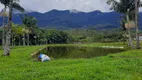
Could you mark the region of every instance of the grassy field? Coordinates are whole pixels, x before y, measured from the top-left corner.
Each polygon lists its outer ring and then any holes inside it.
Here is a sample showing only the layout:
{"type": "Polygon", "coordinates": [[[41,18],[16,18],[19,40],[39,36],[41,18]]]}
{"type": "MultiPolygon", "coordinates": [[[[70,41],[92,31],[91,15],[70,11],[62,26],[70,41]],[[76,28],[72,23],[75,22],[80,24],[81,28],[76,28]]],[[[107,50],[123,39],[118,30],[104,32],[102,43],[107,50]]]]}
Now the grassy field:
{"type": "MultiPolygon", "coordinates": [[[[32,59],[31,54],[32,53],[46,46],[30,46],[28,47],[17,47],[12,49],[10,57],[0,56],[0,80],[142,80],[142,50],[131,50],[119,53],[120,54],[111,54],[107,56],[95,58],[87,59],[61,59],[55,60],[48,62],[43,63],[41,62],[36,62],[32,59]]],[[[110,46],[114,45],[117,46],[121,46],[124,44],[76,44],[76,46],[90,46],[90,47],[107,45],[110,46]]],[[[2,50],[0,50],[0,55],[2,54],[2,50]]],[[[71,47],[74,44],[70,44],[71,47]]]]}

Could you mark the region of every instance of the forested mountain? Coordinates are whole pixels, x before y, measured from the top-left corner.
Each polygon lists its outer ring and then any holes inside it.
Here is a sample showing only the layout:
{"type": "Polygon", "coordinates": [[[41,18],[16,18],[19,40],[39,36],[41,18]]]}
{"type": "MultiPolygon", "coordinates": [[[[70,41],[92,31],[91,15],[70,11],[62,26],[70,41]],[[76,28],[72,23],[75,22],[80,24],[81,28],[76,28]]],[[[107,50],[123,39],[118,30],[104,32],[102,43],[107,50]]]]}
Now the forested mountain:
{"type": "MultiPolygon", "coordinates": [[[[27,13],[28,15],[36,17],[38,21],[38,26],[44,28],[55,28],[59,29],[74,28],[80,28],[93,27],[97,27],[95,28],[100,29],[115,28],[120,27],[119,22],[121,14],[120,14],[116,12],[110,12],[104,13],[100,11],[86,12],[82,12],[75,10],[66,10],[62,11],[58,10],[51,10],[51,11],[44,13],[35,12],[31,12],[27,13]]],[[[13,17],[13,22],[17,24],[21,24],[21,17],[20,19],[21,14],[14,14],[13,17]]],[[[141,20],[142,22],[142,17],[140,17],[140,21],[139,25],[142,26],[141,20]]],[[[2,24],[2,18],[0,18],[0,22],[1,22],[0,24],[2,24]]],[[[139,14],[142,15],[142,13],[139,14]]]]}

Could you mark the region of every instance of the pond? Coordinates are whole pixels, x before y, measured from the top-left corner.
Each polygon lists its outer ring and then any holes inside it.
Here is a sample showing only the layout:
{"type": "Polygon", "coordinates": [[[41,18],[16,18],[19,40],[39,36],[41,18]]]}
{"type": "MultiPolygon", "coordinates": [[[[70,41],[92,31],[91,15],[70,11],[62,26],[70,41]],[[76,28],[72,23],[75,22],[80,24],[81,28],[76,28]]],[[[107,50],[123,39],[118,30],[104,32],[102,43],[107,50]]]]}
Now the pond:
{"type": "Polygon", "coordinates": [[[74,59],[79,58],[90,58],[102,56],[105,56],[109,54],[112,54],[120,52],[125,51],[124,49],[108,48],[104,48],[90,47],[83,47],[69,46],[51,46],[49,47],[48,47],[44,49],[39,53],[42,53],[47,55],[51,58],[56,59],[64,58],[65,59],[71,59],[69,58],[73,59],[76,58],[74,59]]]}

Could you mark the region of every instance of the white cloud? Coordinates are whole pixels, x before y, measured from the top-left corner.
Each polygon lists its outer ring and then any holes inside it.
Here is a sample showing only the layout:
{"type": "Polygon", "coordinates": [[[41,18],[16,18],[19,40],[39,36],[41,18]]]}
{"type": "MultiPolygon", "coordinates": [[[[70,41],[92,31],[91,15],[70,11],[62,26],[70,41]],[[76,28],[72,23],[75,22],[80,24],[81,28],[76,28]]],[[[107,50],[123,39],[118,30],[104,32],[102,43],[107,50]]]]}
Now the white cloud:
{"type": "MultiPolygon", "coordinates": [[[[76,9],[80,11],[88,12],[96,10],[101,10],[103,12],[107,12],[111,11],[109,9],[109,7],[106,3],[107,0],[20,0],[20,4],[27,10],[29,10],[41,12],[43,13],[49,11],[53,9],[63,10],[76,9]]],[[[2,5],[0,5],[0,10],[2,9],[2,5]]]]}
{"type": "MultiPolygon", "coordinates": [[[[86,12],[97,10],[100,10],[104,12],[109,11],[109,7],[108,6],[106,3],[107,0],[20,0],[20,3],[25,9],[30,10],[42,12],[46,12],[51,10],[53,9],[66,10],[71,9],[75,9],[86,12]]],[[[0,7],[1,9],[1,5],[0,7]]]]}

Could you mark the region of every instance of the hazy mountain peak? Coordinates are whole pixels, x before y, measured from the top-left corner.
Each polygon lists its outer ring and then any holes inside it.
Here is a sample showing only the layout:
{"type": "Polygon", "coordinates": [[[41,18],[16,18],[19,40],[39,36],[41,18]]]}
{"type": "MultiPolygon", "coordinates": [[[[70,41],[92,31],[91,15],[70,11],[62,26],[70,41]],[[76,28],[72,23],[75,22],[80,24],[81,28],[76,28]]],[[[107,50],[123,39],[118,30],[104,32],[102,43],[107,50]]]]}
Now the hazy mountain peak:
{"type": "Polygon", "coordinates": [[[82,11],[80,11],[75,9],[71,9],[70,12],[71,13],[78,13],[82,11]]]}

